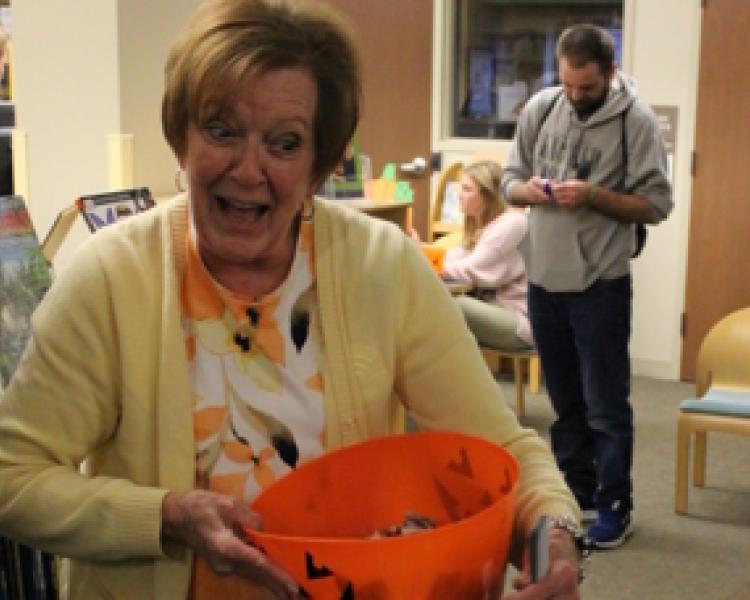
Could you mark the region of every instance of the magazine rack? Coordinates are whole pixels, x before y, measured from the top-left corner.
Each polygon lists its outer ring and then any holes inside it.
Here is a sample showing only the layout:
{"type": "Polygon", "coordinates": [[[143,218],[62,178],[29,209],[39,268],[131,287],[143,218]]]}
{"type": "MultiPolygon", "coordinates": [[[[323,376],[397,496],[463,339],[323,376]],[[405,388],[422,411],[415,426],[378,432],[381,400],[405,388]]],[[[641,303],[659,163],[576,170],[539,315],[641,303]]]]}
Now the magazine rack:
{"type": "Polygon", "coordinates": [[[41,250],[44,257],[48,264],[52,262],[59,248],[68,234],[78,215],[78,209],[74,203],[60,211],[57,216],[41,245],[41,250]]]}
{"type": "MultiPolygon", "coordinates": [[[[31,314],[51,283],[51,276],[23,199],[19,195],[0,196],[0,287],[0,388],[10,380],[29,337],[31,314]]],[[[47,553],[0,537],[0,598],[52,600],[57,599],[56,570],[54,557],[47,553]]]]}
{"type": "Polygon", "coordinates": [[[48,264],[52,262],[59,248],[67,236],[79,213],[82,215],[90,231],[94,232],[100,228],[142,211],[152,208],[155,204],[152,194],[147,187],[127,189],[81,196],[71,205],[66,207],[60,211],[41,245],[42,253],[48,264]]]}

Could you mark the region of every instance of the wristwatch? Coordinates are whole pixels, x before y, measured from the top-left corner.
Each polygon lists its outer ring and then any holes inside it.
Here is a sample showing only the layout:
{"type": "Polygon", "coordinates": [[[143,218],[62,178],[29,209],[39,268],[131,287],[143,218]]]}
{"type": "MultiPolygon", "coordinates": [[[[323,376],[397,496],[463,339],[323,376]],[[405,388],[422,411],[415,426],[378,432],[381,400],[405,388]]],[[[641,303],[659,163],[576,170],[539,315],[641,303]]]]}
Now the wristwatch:
{"type": "Polygon", "coordinates": [[[578,583],[580,583],[584,580],[586,573],[586,567],[590,558],[592,548],[592,544],[585,535],[583,530],[578,523],[569,517],[556,515],[549,517],[550,528],[563,530],[570,535],[579,554],[579,560],[578,583]]]}

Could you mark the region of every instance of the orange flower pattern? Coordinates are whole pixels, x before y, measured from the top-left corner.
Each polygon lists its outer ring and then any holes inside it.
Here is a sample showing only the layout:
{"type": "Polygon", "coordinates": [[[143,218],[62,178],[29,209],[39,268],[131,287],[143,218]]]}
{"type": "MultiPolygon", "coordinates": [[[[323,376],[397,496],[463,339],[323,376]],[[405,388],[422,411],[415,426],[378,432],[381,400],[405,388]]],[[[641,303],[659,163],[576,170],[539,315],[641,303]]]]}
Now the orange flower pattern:
{"type": "MultiPolygon", "coordinates": [[[[190,233],[186,237],[186,262],[180,292],[182,320],[193,394],[196,465],[196,486],[231,495],[249,504],[260,491],[301,463],[323,453],[325,436],[323,380],[319,367],[323,353],[315,278],[312,222],[302,221],[295,255],[288,277],[277,290],[259,298],[245,297],[223,288],[210,274],[202,262],[190,233]]],[[[190,598],[208,598],[223,580],[230,585],[233,578],[217,577],[196,557],[190,598]]]]}

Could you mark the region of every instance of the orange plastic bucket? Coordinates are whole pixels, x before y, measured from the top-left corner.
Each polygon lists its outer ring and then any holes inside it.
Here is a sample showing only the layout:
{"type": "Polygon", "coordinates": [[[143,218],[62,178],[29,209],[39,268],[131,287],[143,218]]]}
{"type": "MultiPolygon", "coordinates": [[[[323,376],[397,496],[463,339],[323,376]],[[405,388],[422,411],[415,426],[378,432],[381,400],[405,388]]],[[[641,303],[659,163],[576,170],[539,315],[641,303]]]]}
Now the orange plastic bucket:
{"type": "Polygon", "coordinates": [[[438,275],[442,272],[446,252],[446,248],[429,244],[420,244],[420,247],[423,253],[431,264],[438,275]]]}
{"type": "Polygon", "coordinates": [[[519,468],[514,458],[504,448],[483,439],[458,433],[426,432],[379,438],[338,450],[305,464],[267,488],[251,505],[264,520],[264,532],[248,531],[251,540],[283,568],[316,600],[465,599],[495,597],[501,588],[510,541],[519,468]],[[398,537],[369,538],[372,533],[402,523],[409,512],[428,517],[437,522],[437,528],[398,537]]]}

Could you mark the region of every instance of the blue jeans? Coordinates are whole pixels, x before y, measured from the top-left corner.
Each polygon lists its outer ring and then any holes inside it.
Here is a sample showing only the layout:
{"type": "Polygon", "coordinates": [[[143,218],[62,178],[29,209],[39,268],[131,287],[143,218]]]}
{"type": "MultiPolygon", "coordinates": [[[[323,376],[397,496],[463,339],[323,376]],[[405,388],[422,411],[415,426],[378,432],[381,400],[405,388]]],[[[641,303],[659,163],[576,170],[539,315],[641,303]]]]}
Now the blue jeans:
{"type": "Polygon", "coordinates": [[[633,415],[629,401],[630,381],[629,339],[630,335],[632,288],[630,275],[611,280],[598,280],[587,289],[579,292],[549,292],[533,284],[529,285],[528,301],[531,324],[552,404],[557,417],[551,428],[552,447],[558,464],[569,486],[582,506],[612,507],[619,500],[621,510],[630,510],[632,506],[633,415]]]}

